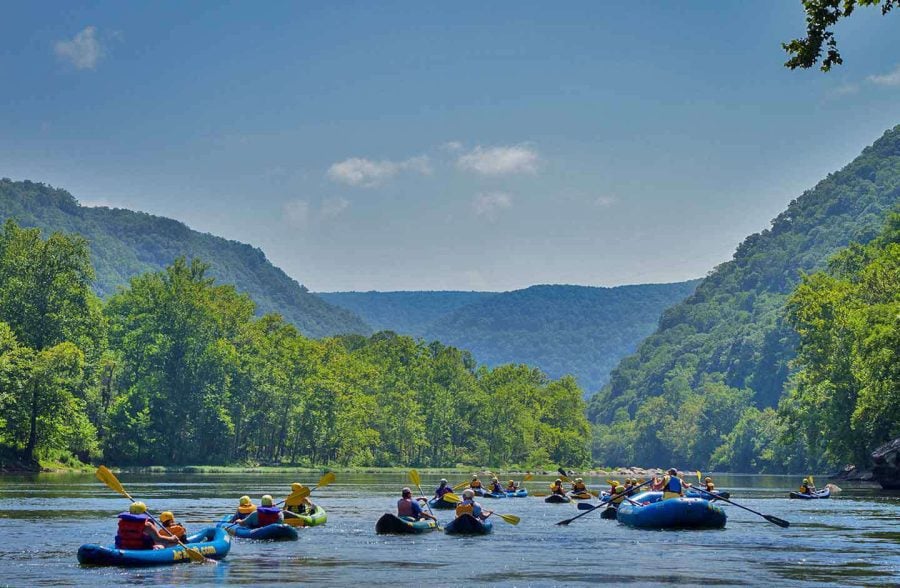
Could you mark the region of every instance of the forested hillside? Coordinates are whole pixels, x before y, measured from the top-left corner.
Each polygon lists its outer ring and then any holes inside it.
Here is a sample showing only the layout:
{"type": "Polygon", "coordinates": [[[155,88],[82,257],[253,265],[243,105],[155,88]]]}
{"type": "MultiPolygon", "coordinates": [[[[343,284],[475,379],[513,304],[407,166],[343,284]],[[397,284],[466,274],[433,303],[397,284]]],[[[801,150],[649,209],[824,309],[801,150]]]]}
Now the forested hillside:
{"type": "Polygon", "coordinates": [[[96,273],[94,289],[102,297],[108,297],[135,275],[164,268],[180,256],[199,257],[208,262],[210,274],[223,283],[230,283],[253,298],[260,313],[277,312],[306,335],[314,337],[346,333],[368,333],[372,330],[352,312],[329,304],[308,292],[306,288],[269,262],[262,251],[249,245],[192,230],[182,223],[171,219],[128,210],[81,206],[73,196],[64,190],[29,181],[15,182],[5,178],[0,181],[0,219],[13,218],[23,226],[36,227],[48,232],[57,231],[78,233],[88,240],[96,273]]]}
{"type": "Polygon", "coordinates": [[[771,228],[747,238],[738,248],[732,260],[717,267],[698,287],[691,297],[663,313],[658,330],[645,340],[635,354],[623,360],[613,372],[609,384],[590,401],[589,416],[597,424],[595,454],[602,459],[618,457],[624,462],[661,463],[671,460],[698,465],[709,463],[713,453],[749,409],[758,411],[757,425],[762,429],[773,427],[773,413],[764,410],[777,405],[787,381],[798,338],[785,319],[784,304],[804,273],[824,268],[828,257],[851,242],[868,243],[882,228],[889,210],[900,200],[900,125],[887,132],[855,160],[789,204],[788,209],[773,220],[771,228]]]}
{"type": "Polygon", "coordinates": [[[639,341],[653,331],[663,310],[682,300],[692,292],[698,280],[680,283],[625,286],[609,288],[555,285],[542,285],[504,293],[472,292],[354,292],[321,294],[326,300],[354,311],[375,328],[421,337],[470,350],[479,361],[489,365],[521,363],[537,366],[553,378],[572,373],[587,392],[595,391],[606,382],[609,372],[622,357],[634,351],[639,341]]]}
{"type": "Polygon", "coordinates": [[[334,305],[350,310],[359,316],[375,331],[388,330],[420,338],[424,338],[432,324],[441,318],[462,307],[496,295],[492,292],[462,291],[404,291],[388,292],[369,291],[365,292],[316,292],[315,295],[334,305]]]}

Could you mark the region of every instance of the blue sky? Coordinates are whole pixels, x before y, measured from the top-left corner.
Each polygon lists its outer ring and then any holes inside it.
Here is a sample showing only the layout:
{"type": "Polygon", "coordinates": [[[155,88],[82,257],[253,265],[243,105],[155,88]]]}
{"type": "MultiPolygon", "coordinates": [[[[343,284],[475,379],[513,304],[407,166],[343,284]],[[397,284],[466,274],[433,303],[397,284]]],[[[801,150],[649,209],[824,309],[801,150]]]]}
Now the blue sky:
{"type": "Polygon", "coordinates": [[[475,289],[506,290],[538,283],[602,285],[672,281],[698,277],[729,258],[742,237],[760,230],[793,199],[900,121],[900,16],[862,8],[836,29],[845,64],[829,73],[786,71],[780,43],[804,32],[800,0],[713,2],[379,2],[182,2],[4,3],[0,28],[0,176],[46,182],[67,189],[85,204],[127,207],[176,218],[196,229],[261,246],[271,260],[313,290],[475,289]]]}

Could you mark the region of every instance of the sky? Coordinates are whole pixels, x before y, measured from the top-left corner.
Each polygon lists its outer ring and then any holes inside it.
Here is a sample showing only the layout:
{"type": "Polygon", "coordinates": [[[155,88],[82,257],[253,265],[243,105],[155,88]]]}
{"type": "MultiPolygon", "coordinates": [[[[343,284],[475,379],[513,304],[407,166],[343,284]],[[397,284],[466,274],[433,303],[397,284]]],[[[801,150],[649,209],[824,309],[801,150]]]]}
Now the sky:
{"type": "Polygon", "coordinates": [[[800,0],[659,1],[639,2],[337,2],[0,2],[0,177],[40,181],[68,190],[85,205],[123,207],[175,218],[195,229],[259,246],[272,262],[312,290],[507,290],[548,283],[606,286],[695,279],[728,259],[743,238],[764,228],[790,201],[848,162],[900,119],[900,16],[862,7],[835,28],[844,63],[830,72],[786,70],[781,42],[803,35],[804,17],[800,0]]]}

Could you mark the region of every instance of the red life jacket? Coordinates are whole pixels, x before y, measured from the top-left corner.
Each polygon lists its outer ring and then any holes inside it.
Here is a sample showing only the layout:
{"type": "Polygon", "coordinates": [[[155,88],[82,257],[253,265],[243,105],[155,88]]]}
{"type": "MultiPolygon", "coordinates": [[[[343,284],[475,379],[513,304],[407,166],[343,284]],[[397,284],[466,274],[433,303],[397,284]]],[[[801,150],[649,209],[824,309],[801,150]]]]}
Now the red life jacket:
{"type": "Polygon", "coordinates": [[[126,549],[139,550],[152,549],[154,544],[153,539],[145,534],[144,531],[149,517],[145,514],[136,515],[126,512],[124,512],[118,515],[118,530],[115,540],[115,545],[117,549],[126,549]]]}
{"type": "Polygon", "coordinates": [[[397,502],[398,516],[403,517],[415,517],[417,514],[413,506],[413,500],[411,499],[402,498],[397,502]]]}
{"type": "Polygon", "coordinates": [[[256,509],[257,517],[257,527],[262,527],[279,522],[279,515],[282,509],[275,507],[265,507],[261,506],[256,509]]]}

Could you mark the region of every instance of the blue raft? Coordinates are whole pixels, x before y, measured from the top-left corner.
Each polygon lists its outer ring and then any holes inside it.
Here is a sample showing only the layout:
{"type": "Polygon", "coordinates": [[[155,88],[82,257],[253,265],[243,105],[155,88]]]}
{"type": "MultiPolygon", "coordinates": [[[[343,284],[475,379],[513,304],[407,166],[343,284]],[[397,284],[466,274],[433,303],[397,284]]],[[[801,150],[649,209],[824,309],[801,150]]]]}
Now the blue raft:
{"type": "MultiPolygon", "coordinates": [[[[685,491],[685,496],[691,498],[703,498],[709,500],[716,500],[716,498],[710,497],[708,493],[691,488],[690,488],[685,491]]],[[[726,491],[715,490],[710,494],[726,499],[730,499],[730,493],[726,491]]]]}
{"type": "Polygon", "coordinates": [[[527,497],[528,495],[527,489],[521,488],[514,492],[508,491],[506,493],[507,496],[511,498],[518,498],[527,497]]]}
{"type": "Polygon", "coordinates": [[[798,492],[790,491],[789,497],[792,499],[825,499],[830,498],[831,490],[827,487],[823,489],[815,492],[816,493],[809,494],[798,492]]]}
{"type": "Polygon", "coordinates": [[[727,518],[725,511],[707,500],[698,498],[677,498],[662,500],[662,492],[646,492],[635,496],[633,500],[641,504],[637,506],[624,500],[618,508],[617,520],[627,526],[644,529],[715,529],[724,528],[727,518]]]}
{"type": "Polygon", "coordinates": [[[483,535],[491,533],[493,524],[489,521],[483,521],[469,514],[463,514],[447,524],[444,528],[445,534],[464,534],[473,535],[478,534],[483,535]]]}
{"type": "Polygon", "coordinates": [[[283,523],[275,523],[261,527],[251,528],[229,523],[230,515],[227,515],[216,525],[226,530],[228,534],[241,539],[262,540],[297,540],[299,536],[298,531],[293,526],[283,523]]]}
{"type": "MultiPolygon", "coordinates": [[[[95,544],[85,544],[80,547],[77,553],[79,563],[87,565],[136,567],[169,565],[191,561],[184,547],[179,545],[167,548],[154,550],[121,550],[111,546],[103,546],[95,544]]],[[[225,558],[229,552],[231,545],[231,538],[223,529],[210,527],[188,537],[187,544],[190,548],[195,549],[208,558],[216,560],[225,558]]]]}

